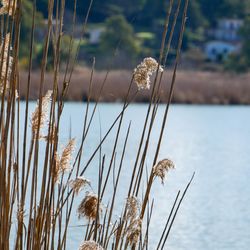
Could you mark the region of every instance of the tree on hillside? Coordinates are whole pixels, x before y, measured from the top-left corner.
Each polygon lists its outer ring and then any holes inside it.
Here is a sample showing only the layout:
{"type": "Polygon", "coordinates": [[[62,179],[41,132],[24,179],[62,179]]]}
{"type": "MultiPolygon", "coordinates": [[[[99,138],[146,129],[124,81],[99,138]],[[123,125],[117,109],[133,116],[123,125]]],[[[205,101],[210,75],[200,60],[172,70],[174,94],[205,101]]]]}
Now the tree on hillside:
{"type": "Polygon", "coordinates": [[[146,2],[146,0],[125,0],[127,1],[121,0],[110,0],[108,1],[110,5],[116,5],[122,8],[123,12],[124,15],[129,18],[136,18],[136,16],[143,8],[146,2]]]}
{"type": "Polygon", "coordinates": [[[138,54],[139,50],[138,44],[136,42],[133,29],[131,25],[127,22],[123,15],[118,15],[108,18],[105,22],[105,32],[102,34],[100,44],[100,51],[103,53],[110,53],[115,50],[115,49],[118,45],[120,51],[122,51],[131,55],[131,57],[135,56],[138,54]]]}
{"type": "Polygon", "coordinates": [[[189,4],[188,15],[189,19],[187,23],[187,27],[189,27],[193,30],[195,30],[201,27],[204,27],[208,25],[207,21],[203,14],[201,10],[200,1],[198,0],[191,0],[189,4]]]}
{"type": "MultiPolygon", "coordinates": [[[[36,5],[37,9],[40,13],[43,13],[43,16],[47,18],[48,12],[48,0],[38,0],[40,1],[36,1],[36,5]]],[[[73,5],[72,2],[71,4],[73,5]]]]}
{"type": "Polygon", "coordinates": [[[218,18],[231,17],[244,18],[247,13],[247,5],[249,8],[250,2],[250,0],[238,1],[240,0],[201,0],[200,2],[201,10],[203,14],[213,27],[214,26],[215,26],[217,22],[218,18]]]}
{"type": "MultiPolygon", "coordinates": [[[[20,58],[23,59],[28,58],[30,50],[29,44],[30,36],[31,38],[32,21],[33,5],[32,1],[28,0],[23,0],[22,3],[22,12],[21,21],[20,40],[20,58]],[[28,44],[27,42],[28,40],[28,44]]],[[[41,13],[40,12],[36,12],[35,23],[36,26],[38,26],[42,25],[43,21],[43,17],[41,13]]],[[[35,48],[34,48],[35,50],[37,49],[35,48]]]]}
{"type": "Polygon", "coordinates": [[[242,51],[241,56],[245,57],[245,61],[248,67],[250,67],[250,15],[245,18],[244,24],[240,32],[240,33],[242,37],[243,44],[242,45],[242,51]]]}
{"type": "Polygon", "coordinates": [[[250,67],[250,15],[246,17],[244,21],[244,24],[240,31],[240,34],[242,38],[242,44],[241,53],[231,55],[226,62],[225,68],[229,70],[241,72],[243,71],[247,71],[250,67]]]}

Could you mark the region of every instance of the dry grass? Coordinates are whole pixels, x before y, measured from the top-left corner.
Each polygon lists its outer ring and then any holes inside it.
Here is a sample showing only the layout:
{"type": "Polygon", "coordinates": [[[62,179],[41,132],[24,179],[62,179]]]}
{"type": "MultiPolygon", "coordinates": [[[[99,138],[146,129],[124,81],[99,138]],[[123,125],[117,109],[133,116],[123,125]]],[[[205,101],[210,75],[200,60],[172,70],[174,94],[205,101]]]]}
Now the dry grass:
{"type": "MultiPolygon", "coordinates": [[[[173,103],[202,104],[250,104],[250,73],[239,75],[231,73],[221,72],[191,71],[192,70],[178,70],[175,91],[173,98],[173,103]]],[[[105,88],[103,90],[99,101],[108,102],[120,102],[124,101],[131,76],[132,71],[111,71],[108,77],[105,88]]],[[[69,91],[66,100],[71,101],[87,101],[88,93],[89,78],[91,73],[91,69],[81,68],[77,68],[74,73],[69,91]]],[[[92,101],[96,101],[104,78],[107,72],[103,71],[98,71],[94,73],[93,84],[93,92],[91,98],[92,101]]],[[[171,79],[171,69],[163,75],[163,85],[161,93],[161,102],[166,103],[168,99],[170,79],[171,79]]],[[[30,96],[34,101],[38,96],[39,76],[37,72],[33,72],[32,77],[31,93],[30,96]]],[[[136,102],[149,102],[151,91],[141,91],[134,100],[136,102]]],[[[27,77],[27,72],[21,72],[21,86],[20,95],[23,100],[25,96],[25,84],[27,77]]],[[[47,75],[45,88],[49,89],[53,80],[53,73],[47,75]]],[[[136,91],[136,86],[132,86],[132,91],[136,91]]]]}

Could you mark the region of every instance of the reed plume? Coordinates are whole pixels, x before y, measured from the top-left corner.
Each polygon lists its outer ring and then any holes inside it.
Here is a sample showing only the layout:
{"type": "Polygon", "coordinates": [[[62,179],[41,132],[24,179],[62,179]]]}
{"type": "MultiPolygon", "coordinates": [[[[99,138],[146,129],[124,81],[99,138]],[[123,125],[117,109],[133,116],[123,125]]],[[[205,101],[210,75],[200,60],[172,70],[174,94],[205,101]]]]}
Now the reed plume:
{"type": "Polygon", "coordinates": [[[94,241],[90,240],[89,241],[85,241],[80,245],[79,250],[104,250],[99,244],[94,241]]]}
{"type": "Polygon", "coordinates": [[[68,143],[63,150],[61,156],[60,156],[57,151],[54,156],[54,166],[53,177],[54,183],[59,183],[60,179],[60,175],[65,172],[70,171],[71,167],[71,161],[75,146],[75,139],[70,139],[68,143]]]}
{"type": "Polygon", "coordinates": [[[16,9],[16,5],[17,1],[13,0],[15,1],[11,0],[4,0],[0,1],[2,2],[2,7],[0,9],[0,15],[8,14],[10,16],[14,16],[16,9]]]}
{"type": "Polygon", "coordinates": [[[0,93],[1,95],[4,89],[4,86],[6,86],[6,89],[9,89],[9,85],[10,77],[12,72],[13,58],[10,54],[12,47],[11,49],[10,39],[10,35],[8,32],[5,37],[1,44],[0,49],[2,61],[1,63],[2,69],[1,67],[0,82],[0,93]]]}
{"type": "Polygon", "coordinates": [[[40,131],[48,121],[49,106],[51,101],[52,92],[50,89],[42,99],[41,108],[41,112],[39,112],[39,101],[37,101],[37,105],[34,112],[33,111],[31,121],[32,127],[33,139],[36,135],[39,127],[40,125],[40,131]],[[40,121],[39,119],[40,117],[40,121]]]}
{"type": "Polygon", "coordinates": [[[59,153],[55,153],[54,160],[53,176],[53,182],[55,183],[59,183],[60,179],[61,170],[60,167],[60,158],[58,154],[59,153]]]}
{"type": "Polygon", "coordinates": [[[153,173],[155,177],[159,177],[161,179],[162,183],[163,185],[164,183],[164,181],[166,177],[167,172],[171,169],[174,169],[175,167],[174,163],[170,160],[169,159],[165,159],[160,161],[153,167],[153,173]]]}
{"type": "Polygon", "coordinates": [[[21,222],[23,221],[25,214],[25,212],[23,208],[22,209],[22,205],[21,207],[19,203],[17,211],[17,220],[21,222]]]}
{"type": "Polygon", "coordinates": [[[85,217],[89,220],[95,220],[97,216],[97,212],[98,213],[102,210],[100,204],[99,199],[98,201],[98,197],[96,194],[90,193],[87,192],[84,198],[81,202],[78,208],[78,214],[79,218],[81,217],[85,217]],[[99,212],[98,209],[98,202],[99,204],[99,212]]]}
{"type": "Polygon", "coordinates": [[[135,218],[137,219],[132,220],[127,229],[126,234],[127,243],[132,246],[133,245],[137,244],[141,233],[142,225],[142,220],[139,218],[135,218]]]}
{"type": "Polygon", "coordinates": [[[127,204],[126,202],[127,212],[127,219],[133,220],[138,216],[141,206],[139,201],[137,197],[132,196],[132,197],[127,198],[127,204]]]}
{"type": "Polygon", "coordinates": [[[80,176],[81,177],[77,177],[75,180],[71,180],[69,183],[70,186],[77,195],[86,185],[90,185],[90,181],[89,180],[85,178],[80,176]]]}
{"type": "MultiPolygon", "coordinates": [[[[146,89],[150,89],[150,78],[153,73],[157,71],[158,67],[158,63],[157,62],[154,58],[150,57],[146,57],[134,70],[134,74],[133,75],[135,83],[136,83],[139,90],[146,89]]],[[[162,72],[163,70],[162,66],[159,65],[159,71],[162,72]]]]}
{"type": "Polygon", "coordinates": [[[71,164],[70,166],[71,161],[75,146],[75,139],[70,139],[68,143],[65,148],[64,148],[60,158],[59,167],[61,172],[69,171],[71,168],[71,164]]]}

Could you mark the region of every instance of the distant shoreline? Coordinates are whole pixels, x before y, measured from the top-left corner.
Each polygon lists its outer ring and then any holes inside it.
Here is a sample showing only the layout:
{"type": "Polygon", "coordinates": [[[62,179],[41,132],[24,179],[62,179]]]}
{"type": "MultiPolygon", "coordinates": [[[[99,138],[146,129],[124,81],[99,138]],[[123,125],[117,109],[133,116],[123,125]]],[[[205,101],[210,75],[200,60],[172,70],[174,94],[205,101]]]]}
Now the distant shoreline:
{"type": "MultiPolygon", "coordinates": [[[[230,73],[186,70],[178,70],[177,75],[175,89],[173,99],[173,103],[182,104],[220,104],[227,105],[231,104],[240,105],[250,105],[250,73],[238,75],[230,73]]],[[[104,102],[119,102],[124,101],[131,78],[132,72],[126,71],[111,71],[108,77],[101,95],[99,101],[104,102]]],[[[73,74],[68,94],[66,98],[67,101],[86,101],[88,97],[89,81],[91,73],[89,69],[83,68],[77,68],[73,74]]],[[[106,71],[98,71],[94,73],[92,92],[90,99],[92,101],[96,101],[99,95],[101,86],[105,77],[106,71]]],[[[30,100],[36,100],[38,96],[40,76],[40,72],[33,72],[31,77],[30,100]]],[[[167,102],[168,92],[171,79],[171,71],[164,73],[162,84],[163,87],[160,95],[162,104],[163,103],[167,102]]],[[[24,101],[27,82],[27,72],[23,71],[20,74],[20,98],[24,101]]],[[[149,101],[150,91],[140,91],[132,101],[143,103],[149,101]]],[[[46,74],[44,90],[52,89],[53,77],[52,73],[46,74]]],[[[131,96],[135,93],[137,89],[134,83],[131,92],[131,96]]],[[[59,81],[59,87],[61,90],[63,76],[62,74],[59,81]]]]}

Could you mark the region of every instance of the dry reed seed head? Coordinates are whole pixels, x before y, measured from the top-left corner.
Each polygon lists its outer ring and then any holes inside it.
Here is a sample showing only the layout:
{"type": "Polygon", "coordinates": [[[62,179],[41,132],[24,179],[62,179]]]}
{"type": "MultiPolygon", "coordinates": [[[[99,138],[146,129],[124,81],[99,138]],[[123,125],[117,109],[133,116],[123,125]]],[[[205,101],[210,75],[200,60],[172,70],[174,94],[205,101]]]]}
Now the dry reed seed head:
{"type": "Polygon", "coordinates": [[[129,245],[132,245],[137,244],[141,233],[142,224],[142,220],[139,218],[137,218],[131,222],[127,229],[126,233],[127,243],[128,241],[129,245]]]}
{"type": "Polygon", "coordinates": [[[12,16],[14,15],[16,10],[16,6],[17,0],[16,1],[14,0],[3,0],[1,1],[2,7],[0,9],[0,15],[9,14],[7,15],[12,16]]]}
{"type": "Polygon", "coordinates": [[[10,54],[10,52],[12,49],[12,47],[10,45],[10,34],[8,33],[2,42],[0,48],[0,52],[2,61],[0,65],[1,65],[0,80],[0,94],[2,94],[4,87],[5,83],[6,85],[6,89],[10,88],[9,87],[9,83],[12,71],[13,62],[13,58],[10,54]]]}
{"type": "Polygon", "coordinates": [[[72,157],[75,147],[75,139],[70,139],[70,140],[65,148],[64,148],[61,156],[59,166],[60,164],[60,171],[65,172],[65,171],[69,171],[71,169],[71,165],[70,165],[72,157]]]}
{"type": "Polygon", "coordinates": [[[54,212],[52,208],[50,211],[51,223],[51,229],[53,226],[54,225],[56,224],[56,217],[54,212]]]}
{"type": "Polygon", "coordinates": [[[174,163],[170,160],[169,159],[165,159],[160,161],[153,167],[153,172],[154,176],[161,178],[162,184],[164,184],[164,180],[168,171],[171,169],[174,169],[175,167],[174,163]]]}
{"type": "Polygon", "coordinates": [[[85,197],[84,198],[81,202],[78,208],[78,214],[79,218],[84,217],[85,217],[90,220],[95,220],[98,212],[100,213],[101,211],[102,213],[102,209],[100,201],[98,200],[98,196],[96,194],[90,193],[87,192],[85,197]],[[98,201],[99,203],[99,211],[98,210],[98,201]]]}
{"type": "Polygon", "coordinates": [[[32,126],[32,132],[34,136],[35,137],[38,130],[39,122],[39,116],[40,114],[40,129],[48,122],[47,119],[48,121],[49,106],[51,101],[52,91],[50,90],[48,90],[46,94],[42,99],[41,108],[41,113],[39,114],[39,101],[37,101],[37,105],[34,112],[33,111],[31,120],[32,126]]]}
{"type": "Polygon", "coordinates": [[[134,80],[137,85],[138,89],[139,90],[146,89],[150,89],[150,76],[146,69],[142,66],[139,66],[135,69],[134,74],[134,80]]]}
{"type": "MultiPolygon", "coordinates": [[[[146,66],[149,72],[150,71],[152,72],[150,73],[156,72],[158,67],[158,63],[155,59],[151,57],[148,57],[144,59],[143,62],[146,66]]],[[[159,71],[162,72],[163,72],[163,69],[161,65],[159,65],[159,71]]]]}
{"type": "Polygon", "coordinates": [[[18,204],[17,215],[17,219],[19,222],[23,222],[24,216],[25,216],[25,212],[20,204],[19,206],[18,204]]]}
{"type": "Polygon", "coordinates": [[[75,180],[71,180],[69,183],[69,184],[73,191],[77,194],[87,185],[90,185],[90,181],[89,180],[85,178],[80,176],[81,177],[77,177],[75,180]]]}
{"type": "Polygon", "coordinates": [[[127,198],[127,205],[126,203],[127,210],[127,214],[126,218],[129,219],[133,220],[138,216],[141,206],[139,201],[136,197],[132,196],[132,197],[127,198]]]}
{"type": "Polygon", "coordinates": [[[57,152],[55,155],[55,160],[53,172],[53,179],[54,183],[59,183],[60,179],[60,172],[61,174],[60,167],[60,158],[57,152]]]}
{"type": "Polygon", "coordinates": [[[14,162],[13,165],[13,169],[14,173],[17,173],[18,169],[18,165],[17,162],[14,162]]]}
{"type": "Polygon", "coordinates": [[[79,250],[104,250],[99,244],[94,241],[90,240],[89,241],[85,241],[80,245],[79,250]]]}
{"type": "Polygon", "coordinates": [[[19,94],[17,90],[15,90],[15,99],[18,99],[19,98],[19,94]]]}
{"type": "MultiPolygon", "coordinates": [[[[154,59],[151,57],[147,57],[134,69],[134,73],[133,75],[135,83],[136,83],[139,90],[144,89],[150,89],[150,77],[153,73],[157,71],[158,67],[158,62],[154,59]]],[[[162,66],[159,65],[159,71],[162,72],[163,70],[162,66]]]]}

